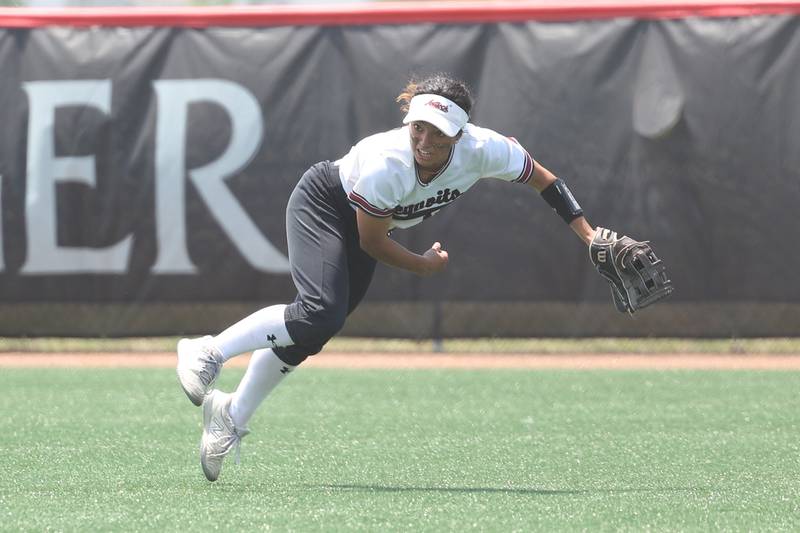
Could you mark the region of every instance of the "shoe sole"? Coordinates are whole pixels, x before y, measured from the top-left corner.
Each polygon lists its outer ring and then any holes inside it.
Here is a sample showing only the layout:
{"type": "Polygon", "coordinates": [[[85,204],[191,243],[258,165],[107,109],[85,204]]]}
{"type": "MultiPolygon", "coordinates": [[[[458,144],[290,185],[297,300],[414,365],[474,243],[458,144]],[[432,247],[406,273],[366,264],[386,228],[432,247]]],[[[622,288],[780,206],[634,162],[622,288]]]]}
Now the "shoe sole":
{"type": "MultiPolygon", "coordinates": [[[[201,406],[205,397],[205,394],[200,397],[198,397],[190,392],[184,384],[180,371],[176,369],[176,371],[180,385],[182,389],[191,402],[196,406],[201,406]]],[[[181,339],[178,343],[177,348],[178,366],[180,366],[182,346],[186,347],[186,345],[189,341],[189,339],[181,339]]]]}

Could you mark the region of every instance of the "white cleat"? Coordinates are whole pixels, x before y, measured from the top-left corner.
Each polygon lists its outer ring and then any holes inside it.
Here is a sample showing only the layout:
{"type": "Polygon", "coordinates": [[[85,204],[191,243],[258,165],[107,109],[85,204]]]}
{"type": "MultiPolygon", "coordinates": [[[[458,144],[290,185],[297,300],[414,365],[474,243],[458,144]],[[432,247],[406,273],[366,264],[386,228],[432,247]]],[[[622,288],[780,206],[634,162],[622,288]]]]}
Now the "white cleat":
{"type": "Polygon", "coordinates": [[[238,457],[241,439],[250,432],[247,428],[236,428],[229,411],[232,395],[224,393],[218,390],[212,390],[206,397],[203,403],[203,432],[200,447],[200,460],[203,471],[209,481],[215,481],[219,476],[224,458],[235,448],[237,454],[236,463],[240,462],[238,457]]]}
{"type": "Polygon", "coordinates": [[[202,405],[204,398],[215,382],[223,366],[222,354],[210,344],[211,337],[207,336],[196,339],[181,339],[177,346],[178,361],[177,366],[177,375],[182,388],[193,404],[197,406],[202,405]]]}

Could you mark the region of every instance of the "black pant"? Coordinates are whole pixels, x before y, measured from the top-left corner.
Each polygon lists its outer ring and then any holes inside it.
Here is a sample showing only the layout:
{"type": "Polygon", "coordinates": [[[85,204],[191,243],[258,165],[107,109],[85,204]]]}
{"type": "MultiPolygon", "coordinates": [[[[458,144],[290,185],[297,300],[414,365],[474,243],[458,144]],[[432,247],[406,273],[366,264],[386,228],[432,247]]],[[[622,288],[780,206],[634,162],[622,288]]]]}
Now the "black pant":
{"type": "Polygon", "coordinates": [[[298,291],[295,301],[287,306],[285,312],[286,327],[295,345],[274,350],[277,356],[286,363],[296,365],[320,351],[328,340],[341,330],[347,317],[363,298],[372,279],[376,261],[360,248],[355,211],[350,205],[342,187],[337,167],[328,161],[313,165],[301,178],[290,197],[286,213],[288,253],[293,281],[298,291]]]}

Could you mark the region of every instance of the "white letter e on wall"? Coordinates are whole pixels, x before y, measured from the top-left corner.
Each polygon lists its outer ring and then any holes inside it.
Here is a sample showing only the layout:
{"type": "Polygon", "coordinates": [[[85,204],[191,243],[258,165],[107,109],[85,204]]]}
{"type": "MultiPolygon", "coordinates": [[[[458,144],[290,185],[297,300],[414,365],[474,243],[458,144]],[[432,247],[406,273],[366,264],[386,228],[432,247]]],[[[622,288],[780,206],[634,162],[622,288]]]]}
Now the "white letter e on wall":
{"type": "Polygon", "coordinates": [[[96,181],[94,156],[66,157],[56,157],[54,136],[55,112],[58,107],[71,106],[94,107],[105,113],[110,114],[111,86],[110,80],[81,80],[77,81],[41,81],[24,83],[24,87],[29,99],[28,137],[26,188],[26,204],[27,258],[20,272],[27,274],[102,273],[126,273],[132,242],[132,234],[127,236],[116,244],[105,248],[66,247],[57,244],[56,186],[58,182],[74,181],[94,186],[96,181]]]}

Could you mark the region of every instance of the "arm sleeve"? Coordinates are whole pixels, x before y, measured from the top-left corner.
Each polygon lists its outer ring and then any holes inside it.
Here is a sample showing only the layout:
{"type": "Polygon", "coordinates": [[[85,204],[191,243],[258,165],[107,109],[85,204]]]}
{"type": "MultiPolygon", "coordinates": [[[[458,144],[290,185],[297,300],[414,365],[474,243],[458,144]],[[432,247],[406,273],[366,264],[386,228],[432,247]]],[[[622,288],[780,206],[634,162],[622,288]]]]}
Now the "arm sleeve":
{"type": "Polygon", "coordinates": [[[392,216],[395,207],[400,203],[401,193],[399,180],[395,179],[387,164],[386,160],[381,158],[374,158],[374,161],[367,164],[361,169],[361,175],[349,195],[349,200],[351,204],[373,216],[383,218],[392,216]]]}
{"type": "Polygon", "coordinates": [[[484,176],[496,178],[515,183],[526,183],[531,179],[534,169],[534,160],[523,147],[512,137],[506,137],[495,132],[485,140],[485,157],[484,176]]]}

